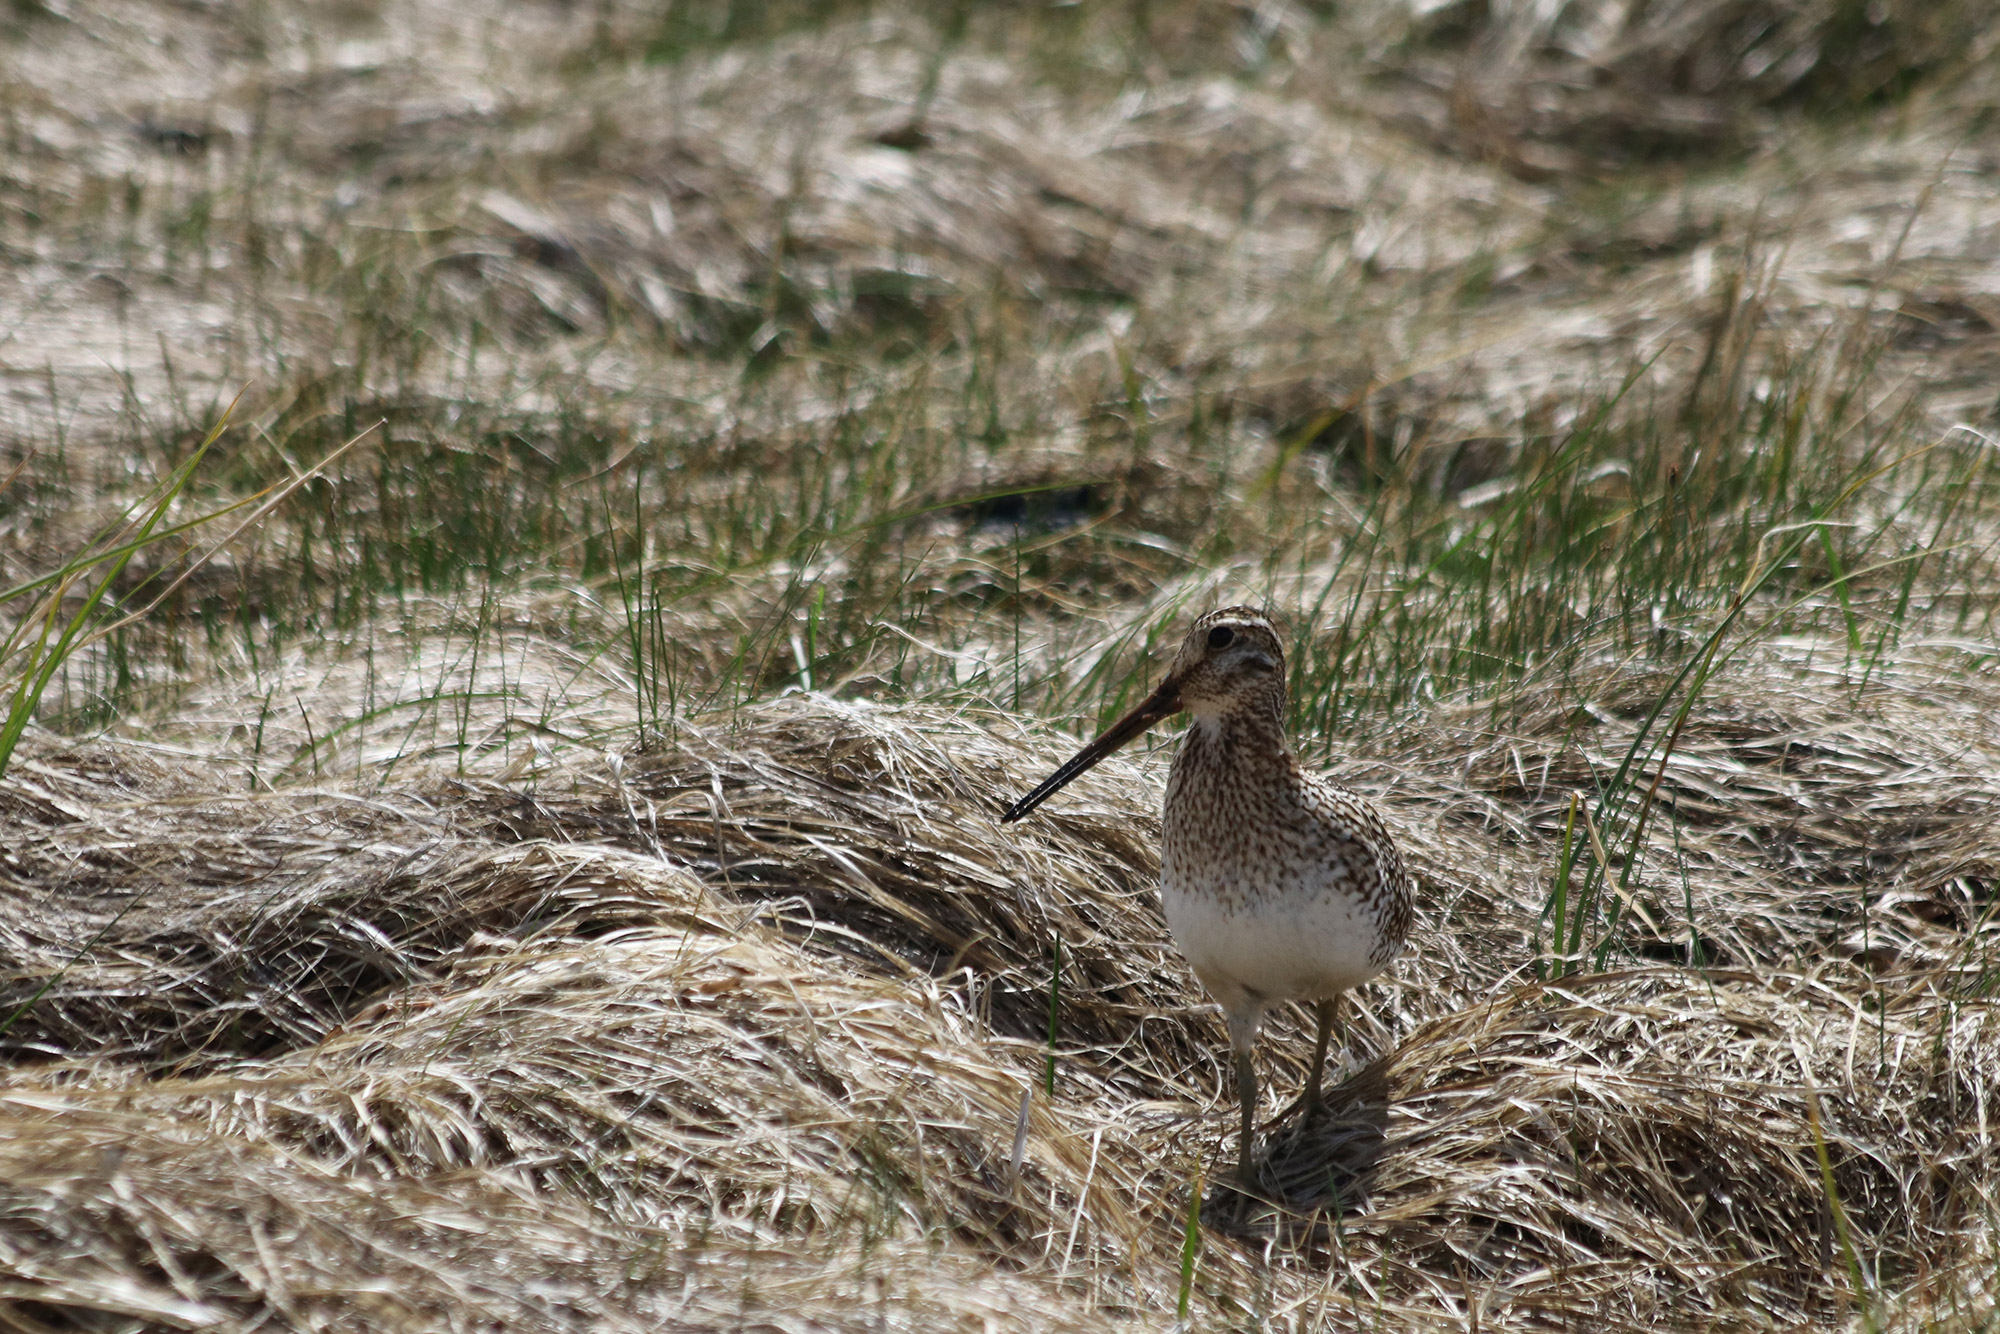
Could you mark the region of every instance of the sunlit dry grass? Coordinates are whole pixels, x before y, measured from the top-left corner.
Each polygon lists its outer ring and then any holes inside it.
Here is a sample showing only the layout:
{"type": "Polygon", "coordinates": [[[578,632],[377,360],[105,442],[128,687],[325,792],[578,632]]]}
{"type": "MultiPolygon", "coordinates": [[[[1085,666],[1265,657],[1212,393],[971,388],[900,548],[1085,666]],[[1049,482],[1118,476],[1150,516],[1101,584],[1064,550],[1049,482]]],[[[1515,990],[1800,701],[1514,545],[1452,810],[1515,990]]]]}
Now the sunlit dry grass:
{"type": "Polygon", "coordinates": [[[1646,8],[1076,6],[923,13],[855,3],[694,7],[15,7],[0,90],[0,471],[0,587],[46,573],[189,455],[243,385],[249,392],[181,503],[208,507],[290,481],[349,439],[354,449],[198,571],[164,545],[118,572],[107,617],[188,576],[154,613],[69,659],[0,785],[0,1319],[32,1328],[1151,1328],[1269,1328],[1990,1328],[2000,1238],[1994,1194],[1996,718],[1993,177],[1976,137],[1993,95],[1990,41],[1971,6],[1686,3],[1646,8]],[[1300,1015],[1273,1017],[1263,1208],[1209,1187],[1231,1123],[1220,1023],[1172,948],[1154,898],[1163,747],[1106,764],[1031,825],[1001,830],[996,812],[1148,679],[1187,615],[1225,599],[1269,605],[1292,640],[1292,721],[1302,752],[1383,805],[1422,885],[1411,954],[1363,994],[1330,1120],[1285,1115],[1309,1051],[1300,1015]]]}

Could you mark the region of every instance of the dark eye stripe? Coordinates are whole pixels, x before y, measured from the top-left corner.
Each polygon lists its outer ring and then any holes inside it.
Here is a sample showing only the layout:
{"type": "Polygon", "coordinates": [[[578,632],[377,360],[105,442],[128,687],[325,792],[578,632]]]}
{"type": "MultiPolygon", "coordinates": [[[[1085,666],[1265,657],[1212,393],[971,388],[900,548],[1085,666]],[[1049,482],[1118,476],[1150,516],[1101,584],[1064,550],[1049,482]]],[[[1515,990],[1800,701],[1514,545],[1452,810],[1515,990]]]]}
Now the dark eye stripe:
{"type": "Polygon", "coordinates": [[[1225,626],[1218,626],[1210,631],[1207,642],[1211,648],[1222,648],[1227,646],[1233,641],[1235,634],[1232,628],[1225,626]]]}

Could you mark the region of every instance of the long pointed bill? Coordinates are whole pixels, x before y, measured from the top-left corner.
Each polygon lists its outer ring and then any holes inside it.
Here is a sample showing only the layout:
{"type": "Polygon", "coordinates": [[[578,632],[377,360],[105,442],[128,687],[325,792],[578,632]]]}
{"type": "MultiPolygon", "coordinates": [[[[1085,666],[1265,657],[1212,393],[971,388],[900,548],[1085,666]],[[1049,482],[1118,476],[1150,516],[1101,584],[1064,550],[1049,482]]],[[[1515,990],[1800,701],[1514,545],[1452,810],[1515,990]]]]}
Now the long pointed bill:
{"type": "Polygon", "coordinates": [[[1002,822],[1015,822],[1025,817],[1048,797],[1158,722],[1182,710],[1179,682],[1170,677],[1147,699],[1082,749],[1039,785],[1009,808],[1002,816],[1002,822]]]}

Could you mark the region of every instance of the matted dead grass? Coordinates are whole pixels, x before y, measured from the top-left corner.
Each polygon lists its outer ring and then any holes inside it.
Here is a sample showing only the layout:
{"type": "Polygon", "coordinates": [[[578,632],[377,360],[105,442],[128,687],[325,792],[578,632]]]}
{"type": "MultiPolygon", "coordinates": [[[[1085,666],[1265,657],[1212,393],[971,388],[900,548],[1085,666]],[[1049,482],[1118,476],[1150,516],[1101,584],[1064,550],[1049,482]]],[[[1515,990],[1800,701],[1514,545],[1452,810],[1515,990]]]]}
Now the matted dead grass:
{"type": "MultiPolygon", "coordinates": [[[[221,792],[203,764],[119,746],[38,751],[6,780],[9,994],[36,997],[7,1033],[15,1064],[0,1087],[10,1319],[93,1327],[450,1327],[1091,1328],[1172,1323],[1189,1191],[1218,1168],[1230,1132],[1221,1025],[1170,948],[1153,893],[1160,758],[1109,763],[1051,818],[1020,834],[995,824],[1000,801],[1065,750],[1002,719],[793,696],[614,767],[573,751],[535,789],[445,774],[395,793],[221,792]],[[1055,1098],[1042,1091],[1051,944],[1063,937],[1055,1098]]],[[[1722,959],[1707,969],[1629,967],[1542,984],[1526,968],[1545,889],[1547,845],[1521,838],[1548,810],[1476,754],[1358,758],[1346,777],[1380,794],[1423,879],[1413,953],[1363,995],[1353,1057],[1326,1122],[1277,1121],[1263,1180],[1285,1211],[1254,1210],[1211,1190],[1192,1293],[1198,1321],[1656,1329],[1837,1322],[1851,1317],[1850,1246],[1883,1315],[1924,1283],[1962,1294],[1991,1253],[1992,1110],[2000,1027],[1962,973],[1967,927],[1925,914],[1896,916],[1876,972],[1834,958],[1847,928],[1782,859],[1842,838],[1803,819],[1769,862],[1704,866],[1696,919],[1722,959]],[[1836,1222],[1815,1149],[1824,1144],[1839,1205],[1836,1222]]],[[[1911,729],[1875,719],[1908,766],[1847,779],[1845,806],[1917,801],[1950,826],[1957,786],[1911,729]]],[[[1282,1014],[1263,1050],[1275,1118],[1301,1077],[1309,1034],[1282,1014]]],[[[1963,821],[1958,860],[1934,859],[1912,885],[1966,886],[1990,908],[1990,882],[1966,879],[1991,825],[1963,821]]],[[[1832,752],[1831,725],[1772,695],[1759,716],[1832,752]]],[[[1736,719],[1720,707],[1701,720],[1719,747],[1736,719]]],[[[1688,783],[1716,761],[1691,744],[1688,783]]]]}

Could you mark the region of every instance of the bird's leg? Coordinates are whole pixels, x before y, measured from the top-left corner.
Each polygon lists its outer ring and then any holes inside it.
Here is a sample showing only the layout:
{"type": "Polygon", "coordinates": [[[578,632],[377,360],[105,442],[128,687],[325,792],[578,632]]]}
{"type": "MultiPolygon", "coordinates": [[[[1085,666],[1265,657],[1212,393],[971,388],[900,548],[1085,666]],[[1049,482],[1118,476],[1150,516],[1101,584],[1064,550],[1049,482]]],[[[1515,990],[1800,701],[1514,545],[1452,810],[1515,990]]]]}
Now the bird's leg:
{"type": "Polygon", "coordinates": [[[1305,1114],[1310,1117],[1318,1113],[1324,1106],[1321,1087],[1324,1062],[1328,1050],[1330,1030],[1337,1024],[1339,996],[1319,1001],[1317,1037],[1304,1097],[1305,1114]]]}
{"type": "Polygon", "coordinates": [[[1243,1187],[1247,1190],[1255,1184],[1252,1165],[1254,1149],[1254,1124],[1258,1087],[1252,1052],[1247,1048],[1236,1053],[1238,1091],[1241,1117],[1238,1176],[1243,1187]]]}
{"type": "Polygon", "coordinates": [[[1238,1175],[1240,1183],[1247,1192],[1255,1185],[1252,1167],[1255,1143],[1254,1130],[1258,1093],[1258,1083],[1254,1063],[1254,1045],[1259,1017],[1254,1011],[1247,1018],[1232,1014],[1228,1016],[1228,1024],[1237,1067],[1237,1087],[1240,1109],[1240,1131],[1238,1175]]]}

